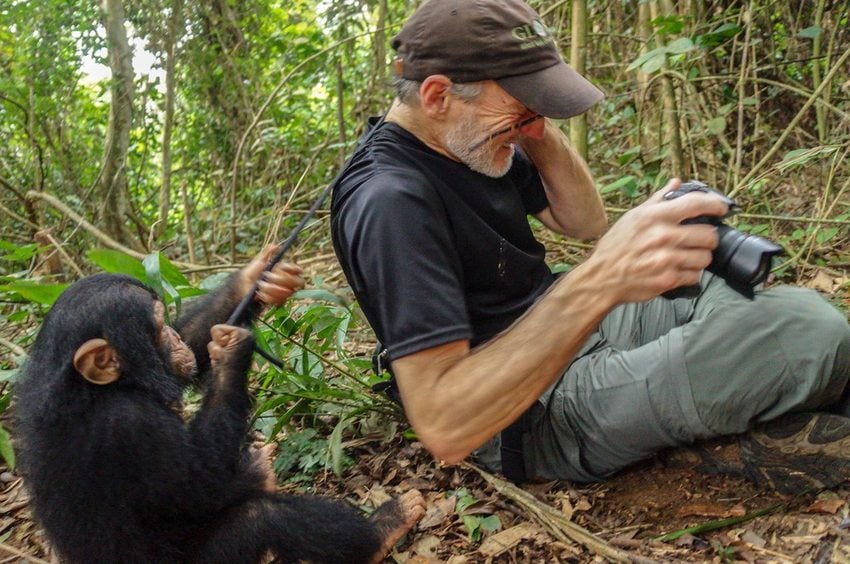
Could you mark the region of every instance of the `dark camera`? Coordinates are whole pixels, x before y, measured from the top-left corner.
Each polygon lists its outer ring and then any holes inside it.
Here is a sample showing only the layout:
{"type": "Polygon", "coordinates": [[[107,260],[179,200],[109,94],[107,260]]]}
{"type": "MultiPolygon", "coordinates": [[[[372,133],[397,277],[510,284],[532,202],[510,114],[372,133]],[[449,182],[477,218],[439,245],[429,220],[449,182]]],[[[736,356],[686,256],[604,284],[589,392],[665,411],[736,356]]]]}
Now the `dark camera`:
{"type": "MultiPolygon", "coordinates": [[[[665,199],[673,199],[695,191],[715,194],[722,198],[729,207],[729,211],[723,218],[712,216],[700,216],[686,220],[682,223],[689,224],[697,223],[715,225],[718,231],[719,242],[713,253],[712,262],[706,269],[723,278],[729,286],[747,297],[752,298],[754,287],[765,281],[770,272],[773,257],[782,252],[782,247],[764,238],[739,231],[726,224],[721,220],[740,211],[734,201],[723,194],[698,181],[689,181],[682,184],[680,188],[667,193],[665,199]]],[[[701,288],[698,285],[678,288],[664,294],[666,298],[685,297],[695,297],[701,288]]]]}

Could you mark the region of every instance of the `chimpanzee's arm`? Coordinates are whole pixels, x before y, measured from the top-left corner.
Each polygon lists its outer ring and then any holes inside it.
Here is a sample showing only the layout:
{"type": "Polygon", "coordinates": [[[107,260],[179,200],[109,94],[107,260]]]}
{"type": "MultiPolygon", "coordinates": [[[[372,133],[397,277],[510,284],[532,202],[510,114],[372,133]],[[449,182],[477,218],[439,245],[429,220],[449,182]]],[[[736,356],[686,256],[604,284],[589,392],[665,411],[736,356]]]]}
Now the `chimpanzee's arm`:
{"type": "Polygon", "coordinates": [[[145,480],[149,503],[162,515],[189,518],[205,515],[237,502],[261,488],[262,476],[251,470],[250,460],[244,449],[251,403],[247,390],[245,374],[251,362],[253,340],[249,331],[227,326],[213,327],[212,363],[212,379],[200,409],[187,425],[175,417],[170,422],[138,419],[135,442],[143,441],[136,459],[146,470],[140,473],[151,477],[145,480]]]}
{"type": "MultiPolygon", "coordinates": [[[[198,368],[198,374],[204,374],[210,365],[209,355],[207,349],[207,344],[210,339],[210,330],[214,325],[226,322],[244,296],[240,293],[241,283],[241,270],[230,275],[220,287],[205,295],[192,300],[184,309],[183,313],[173,325],[184,341],[188,345],[195,355],[198,368]]],[[[255,301],[249,307],[249,316],[254,317],[263,305],[255,301]]]]}

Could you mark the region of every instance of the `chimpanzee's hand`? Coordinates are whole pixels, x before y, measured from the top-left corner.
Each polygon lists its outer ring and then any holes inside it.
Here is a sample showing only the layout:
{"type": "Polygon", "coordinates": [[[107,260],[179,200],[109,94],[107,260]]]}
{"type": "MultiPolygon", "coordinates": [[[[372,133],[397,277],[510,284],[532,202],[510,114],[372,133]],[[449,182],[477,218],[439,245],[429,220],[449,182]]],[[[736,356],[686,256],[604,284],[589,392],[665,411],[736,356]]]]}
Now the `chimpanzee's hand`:
{"type": "Polygon", "coordinates": [[[244,328],[223,324],[219,324],[212,327],[211,332],[211,339],[207,347],[213,368],[223,365],[229,365],[245,357],[250,358],[253,347],[253,336],[250,331],[244,328]]]}
{"type": "Polygon", "coordinates": [[[273,463],[276,447],[274,443],[259,446],[254,444],[249,445],[250,460],[250,464],[252,468],[262,480],[261,486],[264,491],[272,493],[277,492],[277,478],[274,472],[273,463]]]}
{"type": "MultiPolygon", "coordinates": [[[[257,299],[266,305],[278,305],[283,303],[297,290],[303,288],[305,283],[301,276],[302,269],[294,264],[281,261],[269,272],[264,274],[259,283],[257,294],[257,299]]],[[[263,272],[270,259],[278,249],[278,245],[270,245],[255,257],[240,273],[241,282],[240,295],[246,295],[263,272]]]]}

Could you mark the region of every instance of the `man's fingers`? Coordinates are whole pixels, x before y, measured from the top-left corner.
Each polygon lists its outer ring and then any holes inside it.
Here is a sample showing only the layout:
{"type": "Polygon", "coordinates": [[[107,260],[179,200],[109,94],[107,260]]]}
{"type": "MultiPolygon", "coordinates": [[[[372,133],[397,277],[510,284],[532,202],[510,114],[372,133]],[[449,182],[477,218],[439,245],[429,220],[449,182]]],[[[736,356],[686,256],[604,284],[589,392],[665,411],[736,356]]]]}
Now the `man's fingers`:
{"type": "Polygon", "coordinates": [[[682,181],[677,178],[673,178],[666,183],[665,186],[653,193],[647,201],[648,202],[660,202],[664,200],[666,194],[681,187],[682,181]]]}

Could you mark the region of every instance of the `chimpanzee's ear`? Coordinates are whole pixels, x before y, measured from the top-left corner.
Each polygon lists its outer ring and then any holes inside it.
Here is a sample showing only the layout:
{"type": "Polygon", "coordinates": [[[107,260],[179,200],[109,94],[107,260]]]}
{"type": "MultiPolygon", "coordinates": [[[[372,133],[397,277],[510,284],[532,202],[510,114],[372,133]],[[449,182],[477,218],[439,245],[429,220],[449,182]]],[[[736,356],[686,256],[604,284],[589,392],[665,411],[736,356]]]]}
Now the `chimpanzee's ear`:
{"type": "Polygon", "coordinates": [[[104,339],[97,338],[87,341],[81,345],[74,355],[73,364],[75,368],[88,382],[98,385],[105,385],[116,381],[121,375],[121,369],[115,349],[104,339]]]}

